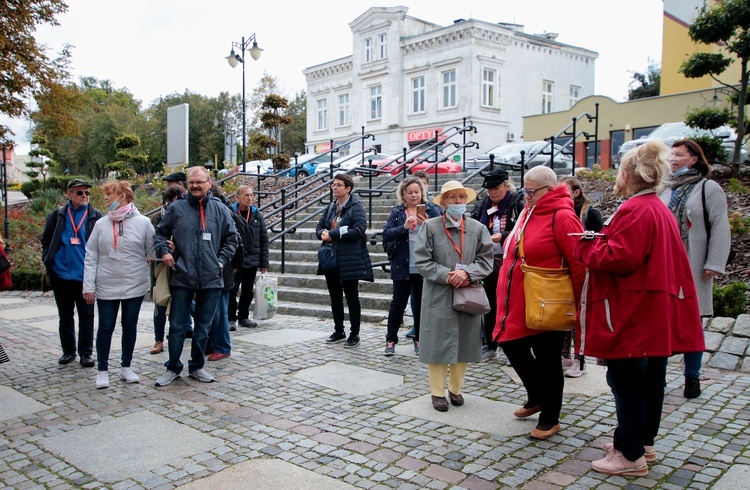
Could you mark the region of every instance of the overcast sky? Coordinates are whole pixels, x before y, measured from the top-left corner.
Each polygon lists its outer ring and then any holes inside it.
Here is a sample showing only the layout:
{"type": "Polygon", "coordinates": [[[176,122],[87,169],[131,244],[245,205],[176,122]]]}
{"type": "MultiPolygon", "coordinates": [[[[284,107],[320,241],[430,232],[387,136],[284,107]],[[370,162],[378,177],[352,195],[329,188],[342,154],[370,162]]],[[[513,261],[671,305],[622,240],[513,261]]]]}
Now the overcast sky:
{"type": "MultiPolygon", "coordinates": [[[[72,72],[74,77],[87,76],[111,80],[116,88],[127,88],[146,107],[159,96],[190,91],[213,97],[222,92],[241,93],[241,64],[233,70],[226,62],[232,42],[256,34],[258,45],[265,50],[258,62],[246,57],[246,93],[250,93],[264,72],[278,78],[287,97],[306,87],[302,72],[305,68],[352,54],[352,36],[349,24],[372,6],[409,6],[408,15],[441,25],[448,25],[458,18],[472,18],[490,22],[512,22],[524,25],[527,34],[547,32],[560,33],[557,41],[599,52],[596,64],[596,94],[608,96],[618,101],[625,100],[633,71],[645,72],[649,59],[661,62],[662,0],[481,0],[473,2],[438,0],[385,1],[363,0],[324,1],[282,0],[259,2],[232,0],[196,1],[182,0],[67,0],[69,11],[59,18],[60,26],[39,28],[37,39],[55,51],[64,43],[73,45],[72,72]]],[[[28,121],[13,121],[19,155],[28,153],[28,121]]]]}

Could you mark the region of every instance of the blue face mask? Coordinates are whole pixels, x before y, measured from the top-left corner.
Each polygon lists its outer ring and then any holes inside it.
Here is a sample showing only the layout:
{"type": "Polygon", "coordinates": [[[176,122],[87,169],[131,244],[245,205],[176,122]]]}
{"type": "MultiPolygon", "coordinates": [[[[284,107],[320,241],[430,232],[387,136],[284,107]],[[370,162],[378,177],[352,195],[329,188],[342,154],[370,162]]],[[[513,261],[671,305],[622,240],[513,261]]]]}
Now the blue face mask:
{"type": "Polygon", "coordinates": [[[112,202],[112,204],[108,207],[108,211],[114,211],[119,208],[120,204],[121,203],[117,200],[116,200],[112,202]]]}
{"type": "Polygon", "coordinates": [[[680,168],[680,169],[674,172],[671,172],[672,175],[675,176],[679,175],[688,171],[689,169],[689,167],[687,165],[680,168]]]}
{"type": "Polygon", "coordinates": [[[458,219],[462,217],[466,212],[466,204],[449,204],[446,211],[453,219],[458,219]]]}

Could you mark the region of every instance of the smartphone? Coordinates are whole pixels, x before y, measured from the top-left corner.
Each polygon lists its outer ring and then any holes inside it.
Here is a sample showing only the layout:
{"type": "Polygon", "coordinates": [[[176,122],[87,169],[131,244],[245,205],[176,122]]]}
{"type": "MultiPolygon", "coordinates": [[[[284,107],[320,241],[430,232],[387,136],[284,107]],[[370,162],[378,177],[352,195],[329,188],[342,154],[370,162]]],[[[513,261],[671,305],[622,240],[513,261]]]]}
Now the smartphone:
{"type": "Polygon", "coordinates": [[[426,212],[426,205],[424,204],[419,204],[417,207],[417,215],[420,215],[426,218],[427,217],[426,212]]]}

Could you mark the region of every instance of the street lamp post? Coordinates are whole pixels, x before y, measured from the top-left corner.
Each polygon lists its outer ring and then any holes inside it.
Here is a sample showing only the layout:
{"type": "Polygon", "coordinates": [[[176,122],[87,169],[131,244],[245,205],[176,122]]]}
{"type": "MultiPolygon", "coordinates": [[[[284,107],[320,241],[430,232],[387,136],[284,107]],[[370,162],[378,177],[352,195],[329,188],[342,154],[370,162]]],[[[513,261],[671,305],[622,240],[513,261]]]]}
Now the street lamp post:
{"type": "Polygon", "coordinates": [[[226,57],[229,64],[232,68],[236,67],[238,63],[242,63],[242,172],[246,172],[246,114],[245,91],[245,51],[249,51],[252,58],[256,61],[260,58],[263,50],[258,47],[255,32],[248,38],[243,37],[240,43],[236,42],[232,42],[230,55],[226,57]],[[235,53],[234,47],[239,48],[242,55],[235,53]],[[248,48],[252,41],[252,47],[248,48]]]}

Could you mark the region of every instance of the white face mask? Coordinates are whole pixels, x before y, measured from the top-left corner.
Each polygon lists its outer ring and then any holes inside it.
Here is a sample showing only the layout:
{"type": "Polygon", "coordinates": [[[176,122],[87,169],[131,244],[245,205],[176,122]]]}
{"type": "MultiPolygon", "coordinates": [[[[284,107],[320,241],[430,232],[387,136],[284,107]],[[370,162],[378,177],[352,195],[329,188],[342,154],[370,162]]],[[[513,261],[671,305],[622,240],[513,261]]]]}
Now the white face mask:
{"type": "Polygon", "coordinates": [[[452,218],[457,219],[461,218],[466,212],[466,204],[449,204],[446,211],[452,218]]]}
{"type": "Polygon", "coordinates": [[[676,171],[670,173],[674,176],[676,176],[688,171],[689,169],[689,167],[688,166],[684,166],[682,167],[676,171]]]}

